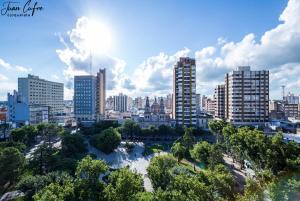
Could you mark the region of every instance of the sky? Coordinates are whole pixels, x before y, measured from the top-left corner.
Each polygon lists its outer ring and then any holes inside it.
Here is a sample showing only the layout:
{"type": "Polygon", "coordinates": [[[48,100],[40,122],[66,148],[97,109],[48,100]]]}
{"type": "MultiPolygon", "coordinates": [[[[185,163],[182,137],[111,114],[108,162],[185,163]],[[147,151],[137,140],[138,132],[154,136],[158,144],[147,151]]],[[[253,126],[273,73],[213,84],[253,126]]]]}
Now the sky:
{"type": "MultiPolygon", "coordinates": [[[[65,86],[65,99],[72,99],[73,93],[73,75],[82,75],[90,73],[90,63],[93,75],[101,68],[107,68],[107,95],[114,95],[121,92],[134,97],[139,96],[159,96],[168,94],[172,92],[172,69],[179,57],[188,56],[196,59],[197,79],[197,92],[203,95],[212,95],[214,86],[224,83],[224,75],[241,65],[250,65],[253,70],[270,70],[270,99],[281,98],[281,85],[285,85],[287,91],[300,95],[300,0],[253,0],[249,1],[235,0],[221,0],[217,1],[205,0],[190,1],[180,0],[64,0],[31,0],[30,5],[36,3],[44,9],[35,12],[34,16],[26,17],[9,17],[5,15],[0,15],[0,100],[5,100],[8,93],[17,88],[17,78],[32,74],[51,81],[63,82],[65,86]]],[[[24,5],[28,0],[16,0],[20,5],[24,5]]],[[[2,4],[8,0],[0,0],[0,9],[4,8],[2,4]]]]}

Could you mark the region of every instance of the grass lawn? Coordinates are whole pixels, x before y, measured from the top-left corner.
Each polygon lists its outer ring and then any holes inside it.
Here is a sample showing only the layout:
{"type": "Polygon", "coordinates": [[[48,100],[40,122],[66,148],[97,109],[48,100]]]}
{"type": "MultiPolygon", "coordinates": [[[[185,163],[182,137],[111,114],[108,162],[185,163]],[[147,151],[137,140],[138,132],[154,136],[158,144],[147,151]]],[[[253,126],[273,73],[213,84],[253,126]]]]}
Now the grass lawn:
{"type": "Polygon", "coordinates": [[[154,153],[159,153],[163,151],[167,151],[169,147],[169,145],[167,144],[153,144],[151,145],[145,145],[145,150],[144,148],[143,156],[147,156],[154,153]]]}
{"type": "Polygon", "coordinates": [[[186,168],[187,168],[193,172],[196,173],[201,171],[205,171],[205,167],[204,164],[200,163],[202,164],[197,163],[195,166],[196,171],[195,169],[194,171],[194,164],[191,162],[185,159],[184,159],[180,161],[180,164],[186,168]]]}

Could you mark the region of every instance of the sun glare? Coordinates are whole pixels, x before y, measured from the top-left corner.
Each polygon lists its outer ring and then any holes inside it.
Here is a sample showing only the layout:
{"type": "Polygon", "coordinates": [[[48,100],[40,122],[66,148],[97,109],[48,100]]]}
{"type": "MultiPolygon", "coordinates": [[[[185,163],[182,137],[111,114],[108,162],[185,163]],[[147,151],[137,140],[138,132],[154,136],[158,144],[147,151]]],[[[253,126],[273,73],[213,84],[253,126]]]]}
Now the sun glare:
{"type": "Polygon", "coordinates": [[[105,53],[111,49],[112,43],[112,38],[111,33],[108,27],[103,24],[99,23],[101,22],[90,20],[87,26],[86,32],[87,46],[93,54],[100,54],[105,53]]]}

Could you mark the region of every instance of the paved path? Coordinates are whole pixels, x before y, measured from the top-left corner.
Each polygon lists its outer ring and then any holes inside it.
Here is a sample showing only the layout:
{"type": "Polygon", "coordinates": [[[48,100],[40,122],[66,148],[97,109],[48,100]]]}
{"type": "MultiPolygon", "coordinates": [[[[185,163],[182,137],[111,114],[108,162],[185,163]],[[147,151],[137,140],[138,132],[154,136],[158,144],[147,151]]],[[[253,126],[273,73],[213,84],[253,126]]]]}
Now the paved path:
{"type": "Polygon", "coordinates": [[[237,190],[240,192],[242,192],[246,183],[246,176],[247,178],[245,171],[244,171],[240,169],[240,165],[236,163],[233,163],[233,159],[229,156],[225,154],[222,155],[224,155],[223,158],[226,165],[229,168],[233,175],[235,179],[235,181],[237,185],[237,190]]]}

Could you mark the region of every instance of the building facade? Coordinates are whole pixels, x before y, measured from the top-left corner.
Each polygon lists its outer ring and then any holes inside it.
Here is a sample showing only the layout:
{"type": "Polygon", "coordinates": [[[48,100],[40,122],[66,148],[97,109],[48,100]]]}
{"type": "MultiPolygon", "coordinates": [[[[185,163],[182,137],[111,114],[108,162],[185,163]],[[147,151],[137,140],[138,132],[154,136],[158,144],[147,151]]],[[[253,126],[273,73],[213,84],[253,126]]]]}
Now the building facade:
{"type": "Polygon", "coordinates": [[[45,80],[33,75],[28,75],[28,77],[22,78],[18,78],[18,92],[23,98],[25,103],[29,105],[36,105],[45,106],[49,107],[49,115],[54,116],[58,115],[63,113],[64,103],[64,84],[45,80]]]}
{"type": "Polygon", "coordinates": [[[215,89],[214,93],[215,105],[214,113],[214,117],[222,119],[226,118],[225,117],[225,85],[218,85],[215,89]]]}
{"type": "Polygon", "coordinates": [[[121,93],[117,96],[114,96],[113,99],[114,105],[113,110],[115,111],[124,112],[128,111],[128,99],[127,95],[125,95],[121,93]]]}
{"type": "Polygon", "coordinates": [[[83,76],[75,76],[74,79],[74,113],[75,117],[78,122],[95,121],[96,121],[96,87],[97,81],[95,76],[91,75],[87,75],[83,76]]]}
{"type": "Polygon", "coordinates": [[[196,126],[197,122],[196,115],[196,64],[195,60],[187,57],[181,57],[180,59],[174,67],[173,74],[173,106],[172,117],[176,120],[176,124],[181,125],[187,125],[196,126]]]}
{"type": "Polygon", "coordinates": [[[32,105],[29,108],[29,118],[30,124],[34,125],[42,123],[48,123],[49,121],[49,108],[48,106],[32,105]]]}
{"type": "Polygon", "coordinates": [[[225,117],[227,121],[237,125],[264,125],[269,119],[269,71],[264,70],[258,71],[251,71],[250,66],[245,66],[241,67],[238,67],[238,69],[230,73],[226,74],[225,79],[225,117]]]}
{"type": "Polygon", "coordinates": [[[284,101],[288,104],[299,104],[299,96],[294,95],[294,94],[289,92],[287,96],[284,96],[284,101]]]}
{"type": "Polygon", "coordinates": [[[155,98],[153,103],[150,106],[150,102],[148,97],[146,97],[146,102],[144,108],[144,113],[142,117],[138,116],[139,117],[133,117],[133,120],[137,121],[142,128],[148,128],[149,126],[153,126],[158,127],[161,125],[167,125],[172,126],[172,122],[170,119],[169,115],[166,114],[165,110],[165,106],[164,101],[162,97],[161,97],[158,102],[157,98],[155,98]]]}
{"type": "Polygon", "coordinates": [[[13,94],[8,93],[7,100],[8,100],[7,111],[7,121],[16,124],[17,128],[19,126],[25,125],[29,123],[29,106],[25,101],[22,95],[16,91],[14,91],[13,94]]]}
{"type": "Polygon", "coordinates": [[[105,115],[106,96],[106,70],[101,68],[97,74],[96,79],[96,115],[98,120],[103,119],[105,115]]]}

